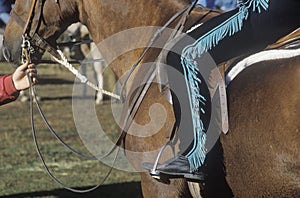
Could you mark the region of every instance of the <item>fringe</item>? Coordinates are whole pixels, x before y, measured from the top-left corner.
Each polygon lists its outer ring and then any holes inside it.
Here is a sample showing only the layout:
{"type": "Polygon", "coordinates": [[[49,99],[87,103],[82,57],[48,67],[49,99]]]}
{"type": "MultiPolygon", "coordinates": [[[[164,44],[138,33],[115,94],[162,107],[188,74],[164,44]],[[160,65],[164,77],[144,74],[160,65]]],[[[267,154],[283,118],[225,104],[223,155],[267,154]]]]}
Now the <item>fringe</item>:
{"type": "Polygon", "coordinates": [[[199,57],[204,53],[216,46],[224,37],[232,35],[241,30],[243,25],[243,21],[247,19],[249,14],[249,9],[256,11],[260,13],[262,9],[267,10],[268,6],[269,0],[249,0],[244,3],[239,3],[239,11],[234,15],[208,32],[198,39],[192,44],[185,47],[182,52],[181,59],[181,65],[182,63],[186,83],[189,96],[189,100],[191,109],[191,113],[193,118],[194,140],[192,148],[186,156],[188,158],[190,165],[190,171],[195,171],[204,164],[205,156],[206,158],[207,149],[205,148],[206,136],[205,130],[200,116],[206,113],[200,106],[200,102],[205,105],[206,100],[201,94],[199,88],[201,81],[197,76],[199,72],[195,59],[199,57]]]}

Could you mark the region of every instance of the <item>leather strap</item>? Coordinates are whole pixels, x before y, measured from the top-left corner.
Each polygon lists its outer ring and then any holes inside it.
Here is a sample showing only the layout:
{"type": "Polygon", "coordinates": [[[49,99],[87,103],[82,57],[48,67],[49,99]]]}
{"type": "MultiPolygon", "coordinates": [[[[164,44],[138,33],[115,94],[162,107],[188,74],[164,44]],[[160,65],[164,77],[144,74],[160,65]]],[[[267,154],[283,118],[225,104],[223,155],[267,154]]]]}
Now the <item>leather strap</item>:
{"type": "Polygon", "coordinates": [[[300,28],[299,28],[294,31],[278,40],[276,43],[270,45],[265,49],[277,49],[289,44],[295,41],[300,40],[300,28]]]}
{"type": "Polygon", "coordinates": [[[61,11],[59,0],[55,0],[56,6],[57,11],[60,17],[60,19],[63,19],[63,15],[61,11]]]}

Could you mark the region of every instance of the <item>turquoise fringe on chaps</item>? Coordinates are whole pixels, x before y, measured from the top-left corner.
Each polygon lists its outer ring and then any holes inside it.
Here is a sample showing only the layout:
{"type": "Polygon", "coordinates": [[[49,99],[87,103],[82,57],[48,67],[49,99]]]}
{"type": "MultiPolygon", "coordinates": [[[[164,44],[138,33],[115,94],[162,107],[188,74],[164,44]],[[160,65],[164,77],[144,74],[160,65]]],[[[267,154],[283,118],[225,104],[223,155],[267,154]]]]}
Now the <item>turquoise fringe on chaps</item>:
{"type": "Polygon", "coordinates": [[[199,88],[201,81],[197,76],[199,72],[195,59],[200,57],[204,53],[216,46],[224,37],[233,35],[235,33],[241,30],[243,23],[243,21],[247,19],[249,14],[249,10],[256,11],[260,13],[262,9],[267,10],[268,6],[269,0],[250,0],[239,4],[239,11],[234,15],[217,26],[213,29],[202,36],[198,39],[192,44],[185,47],[182,52],[181,58],[181,62],[183,69],[187,88],[189,96],[189,99],[193,121],[194,139],[192,148],[186,156],[188,158],[190,165],[190,171],[194,171],[203,165],[206,155],[207,151],[205,147],[206,137],[205,131],[200,115],[205,113],[203,109],[198,105],[201,103],[205,105],[206,100],[201,94],[199,88]]]}

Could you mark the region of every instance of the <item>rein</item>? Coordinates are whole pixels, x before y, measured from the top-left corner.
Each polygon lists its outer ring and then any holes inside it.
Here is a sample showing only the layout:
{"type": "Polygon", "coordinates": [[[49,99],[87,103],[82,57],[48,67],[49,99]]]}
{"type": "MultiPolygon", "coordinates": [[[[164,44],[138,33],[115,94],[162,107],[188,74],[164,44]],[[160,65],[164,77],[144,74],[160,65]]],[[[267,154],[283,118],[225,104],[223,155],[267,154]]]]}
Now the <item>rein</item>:
{"type": "MultiPolygon", "coordinates": [[[[53,180],[58,184],[64,188],[70,191],[78,193],[87,193],[92,191],[102,186],[111,173],[115,164],[118,155],[120,151],[120,147],[118,147],[117,151],[113,159],[113,162],[105,176],[99,184],[93,187],[84,190],[78,189],[73,188],[66,185],[58,179],[53,175],[45,161],[40,149],[37,139],[34,122],[33,115],[33,100],[35,100],[38,109],[45,123],[46,121],[48,126],[50,130],[61,143],[74,153],[79,156],[88,159],[95,159],[95,156],[90,156],[84,155],[80,153],[72,148],[61,139],[60,138],[51,127],[48,123],[41,109],[36,96],[36,92],[32,84],[32,82],[30,76],[27,77],[30,79],[30,93],[32,94],[29,94],[30,98],[30,113],[31,117],[32,133],[35,145],[38,155],[41,160],[44,167],[47,173],[50,177],[53,180]]],[[[107,157],[110,153],[109,153],[105,155],[104,154],[103,158],[107,157]]]]}
{"type": "MultiPolygon", "coordinates": [[[[90,192],[96,189],[100,186],[103,185],[113,169],[115,163],[118,155],[120,151],[120,147],[116,144],[107,154],[103,155],[86,155],[79,152],[74,149],[64,142],[53,129],[47,120],[41,108],[36,96],[36,91],[32,83],[31,77],[27,75],[30,83],[30,88],[29,92],[30,100],[30,115],[31,119],[32,133],[36,149],[39,156],[48,175],[57,183],[64,188],[73,192],[80,193],[85,193],[90,192]],[[109,170],[106,174],[102,181],[97,185],[88,189],[83,190],[79,189],[72,188],[66,185],[54,176],[47,165],[42,154],[37,140],[34,120],[33,109],[33,100],[35,100],[37,108],[44,122],[50,131],[56,138],[60,142],[68,149],[73,153],[82,158],[89,159],[102,159],[107,157],[117,150],[112,163],[109,170]]],[[[34,54],[34,49],[31,43],[33,42],[36,46],[40,47],[46,50],[57,60],[61,60],[65,61],[63,54],[55,49],[53,47],[37,34],[38,27],[41,21],[41,15],[40,13],[34,17],[34,10],[37,4],[38,0],[34,0],[32,3],[29,14],[30,14],[28,19],[26,23],[20,23],[25,24],[23,34],[22,36],[23,40],[21,47],[22,47],[22,53],[21,60],[24,64],[26,60],[27,61],[31,62],[30,54],[34,54]],[[37,19],[38,15],[37,25],[31,31],[31,27],[33,26],[33,19],[37,19]]],[[[76,76],[82,81],[88,82],[84,76],[80,76],[78,70],[76,76]]],[[[16,22],[22,21],[13,10],[12,14],[13,18],[17,18],[16,22]]],[[[67,68],[74,73],[75,69],[74,67],[67,68]]],[[[42,4],[40,0],[39,3],[41,10],[42,8],[42,4]]],[[[118,139],[118,143],[121,137],[121,135],[118,139]]],[[[89,86],[94,85],[88,84],[89,86]]],[[[93,87],[96,88],[96,86],[93,87]]]]}
{"type": "MultiPolygon", "coordinates": [[[[48,122],[41,108],[36,96],[36,91],[29,76],[28,76],[30,83],[30,110],[32,130],[33,137],[37,152],[49,176],[62,187],[71,191],[79,193],[85,193],[94,190],[103,184],[111,173],[119,153],[122,142],[126,135],[127,131],[132,123],[133,119],[129,119],[130,115],[134,117],[149,87],[155,76],[155,67],[151,67],[145,76],[146,82],[144,86],[141,86],[135,95],[130,105],[125,117],[121,133],[113,147],[106,155],[95,155],[91,156],[83,154],[77,151],[64,142],[56,133],[48,122]],[[33,113],[33,100],[35,100],[37,108],[43,120],[53,135],[69,150],[80,157],[88,159],[102,159],[108,156],[117,150],[110,169],[100,184],[89,189],[83,190],[71,188],[65,185],[52,174],[47,165],[40,150],[36,135],[33,113]]],[[[171,36],[169,40],[173,39],[182,29],[190,13],[195,6],[196,2],[186,7],[175,15],[157,32],[156,32],[146,48],[138,60],[132,67],[122,87],[121,97],[111,93],[105,93],[105,91],[100,89],[95,85],[89,82],[86,77],[79,73],[66,59],[61,51],[57,50],[49,44],[46,40],[39,36],[37,32],[41,22],[43,5],[43,1],[39,0],[33,0],[30,10],[28,19],[25,24],[13,10],[12,13],[12,18],[24,28],[23,34],[22,55],[21,59],[24,63],[25,60],[30,61],[30,55],[35,53],[32,43],[36,46],[49,52],[58,63],[62,64],[66,67],[83,83],[85,83],[98,91],[101,91],[105,94],[118,99],[124,102],[125,100],[124,91],[124,86],[133,72],[151,47],[153,43],[165,28],[168,26],[181,15],[185,13],[182,17],[171,36]],[[41,11],[37,14],[34,12],[37,7],[41,11]]],[[[57,9],[60,10],[59,1],[55,0],[57,9]]],[[[59,10],[59,14],[62,19],[62,14],[59,10]]]]}
{"type": "MultiPolygon", "coordinates": [[[[103,185],[106,180],[112,171],[116,161],[118,155],[120,151],[120,147],[114,146],[107,154],[103,155],[86,155],[81,153],[74,149],[62,140],[51,126],[47,120],[41,108],[36,95],[36,91],[33,85],[31,77],[27,74],[29,80],[30,86],[29,94],[30,100],[30,118],[31,122],[32,134],[37,153],[47,173],[53,181],[54,181],[58,184],[64,188],[73,192],[80,193],[85,193],[90,192],[94,190],[103,185]],[[40,149],[37,139],[34,120],[33,109],[33,101],[35,101],[38,110],[44,122],[50,131],[56,138],[59,142],[73,153],[82,158],[89,159],[103,159],[107,157],[111,154],[116,150],[117,150],[112,162],[112,164],[109,169],[102,181],[97,185],[93,187],[84,190],[72,188],[66,185],[58,179],[53,175],[45,161],[40,149]]],[[[31,48],[30,44],[27,40],[23,39],[22,50],[22,62],[28,61],[29,62],[31,61],[30,56],[30,52],[31,48]]]]}

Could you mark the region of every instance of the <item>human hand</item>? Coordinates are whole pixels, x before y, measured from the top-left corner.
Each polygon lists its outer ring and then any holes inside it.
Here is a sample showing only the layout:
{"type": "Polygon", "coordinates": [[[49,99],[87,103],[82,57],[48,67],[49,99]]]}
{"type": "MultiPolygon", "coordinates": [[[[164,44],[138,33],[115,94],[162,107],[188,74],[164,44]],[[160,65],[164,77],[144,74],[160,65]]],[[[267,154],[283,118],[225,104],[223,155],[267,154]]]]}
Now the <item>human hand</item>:
{"type": "Polygon", "coordinates": [[[13,74],[12,78],[15,88],[20,91],[26,89],[30,87],[30,83],[28,77],[27,78],[27,73],[28,73],[32,80],[33,85],[37,83],[38,82],[37,77],[37,72],[34,64],[29,64],[28,61],[27,62],[17,68],[13,74]]]}

